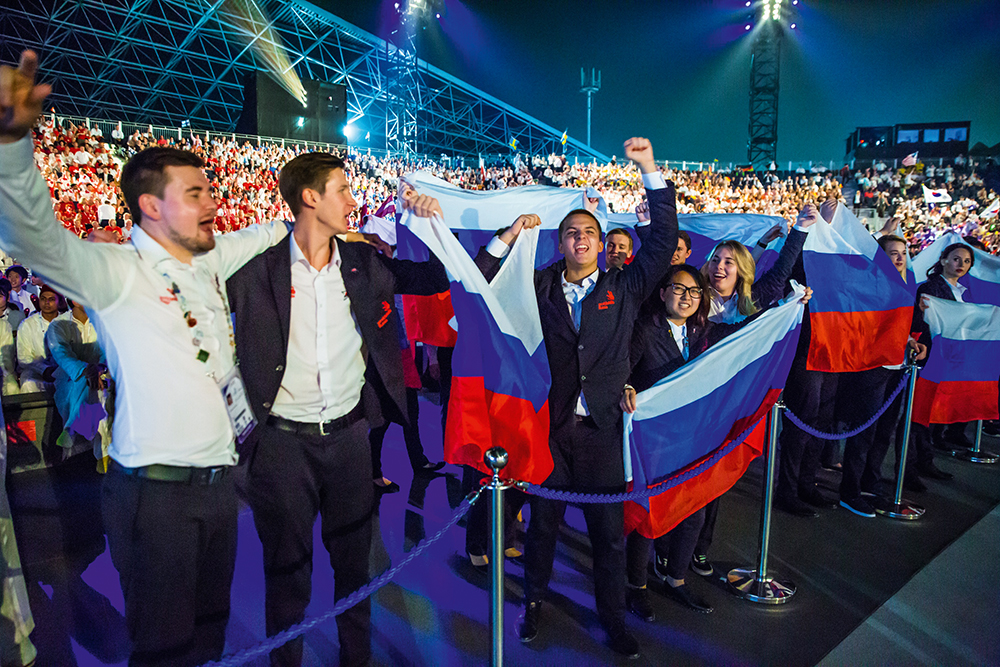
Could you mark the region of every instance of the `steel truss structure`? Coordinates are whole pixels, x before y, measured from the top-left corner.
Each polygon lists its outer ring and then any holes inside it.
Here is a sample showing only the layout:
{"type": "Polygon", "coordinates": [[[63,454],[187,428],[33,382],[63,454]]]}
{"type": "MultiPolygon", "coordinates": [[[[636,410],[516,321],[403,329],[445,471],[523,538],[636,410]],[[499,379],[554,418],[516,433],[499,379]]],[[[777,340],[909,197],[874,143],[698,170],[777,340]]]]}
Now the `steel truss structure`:
{"type": "MultiPolygon", "coordinates": [[[[408,121],[400,116],[400,86],[417,86],[404,95],[418,105],[404,110],[419,120],[419,152],[426,154],[471,155],[510,154],[509,140],[516,137],[519,151],[535,154],[559,152],[561,132],[403,50],[303,0],[259,0],[256,5],[270,21],[251,35],[225,0],[5,0],[0,7],[0,61],[14,62],[26,47],[39,53],[43,78],[56,83],[51,102],[60,114],[177,126],[186,120],[195,128],[229,132],[234,128],[242,110],[244,77],[250,72],[267,69],[247,42],[258,42],[266,48],[284,47],[298,76],[347,86],[349,120],[372,147],[385,147],[395,121],[396,137],[408,121]]],[[[607,162],[608,157],[571,138],[564,153],[607,162]]]]}
{"type": "Polygon", "coordinates": [[[750,82],[748,160],[755,167],[766,167],[776,160],[780,62],[781,45],[783,30],[778,21],[764,20],[756,36],[753,47],[750,82]]]}

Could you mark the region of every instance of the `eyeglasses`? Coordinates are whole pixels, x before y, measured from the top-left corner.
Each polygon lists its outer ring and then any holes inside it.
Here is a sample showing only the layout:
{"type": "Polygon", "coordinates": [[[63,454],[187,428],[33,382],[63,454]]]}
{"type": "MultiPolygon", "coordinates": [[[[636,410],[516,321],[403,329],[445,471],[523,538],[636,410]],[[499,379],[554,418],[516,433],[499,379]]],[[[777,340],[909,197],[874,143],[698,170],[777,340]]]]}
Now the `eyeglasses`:
{"type": "Polygon", "coordinates": [[[681,284],[676,283],[672,283],[668,285],[671,289],[672,293],[677,296],[682,296],[686,293],[693,299],[700,299],[704,291],[698,287],[687,287],[681,284]]]}

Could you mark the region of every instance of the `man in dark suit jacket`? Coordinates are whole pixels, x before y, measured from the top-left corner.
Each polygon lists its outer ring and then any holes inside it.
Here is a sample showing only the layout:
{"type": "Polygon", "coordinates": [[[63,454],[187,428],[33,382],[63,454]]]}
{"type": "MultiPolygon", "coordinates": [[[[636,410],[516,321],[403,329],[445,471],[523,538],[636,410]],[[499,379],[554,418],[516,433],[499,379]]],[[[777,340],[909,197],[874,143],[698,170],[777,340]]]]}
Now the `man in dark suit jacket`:
{"type": "MultiPolygon", "coordinates": [[[[651,230],[636,258],[626,267],[602,273],[596,263],[602,248],[600,224],[585,208],[572,211],[559,225],[560,250],[565,259],[535,273],[535,288],[552,381],[548,400],[551,425],[549,443],[555,466],[544,486],[593,493],[612,493],[624,491],[621,395],[629,373],[629,343],[639,307],[667,270],[678,241],[674,185],[665,183],[653,160],[652,147],[647,139],[635,138],[625,143],[626,155],[641,167],[651,207],[651,230]]],[[[593,549],[595,594],[600,620],[608,633],[612,650],[631,657],[639,656],[638,643],[624,625],[625,593],[624,504],[584,504],[583,508],[593,549]]],[[[566,503],[533,497],[525,553],[525,610],[517,631],[523,643],[536,637],[541,600],[549,585],[560,523],[566,503]]],[[[475,260],[489,280],[500,270],[496,246],[481,251],[475,260]]],[[[497,238],[509,246],[524,225],[520,221],[497,238]]]]}
{"type": "MultiPolygon", "coordinates": [[[[303,620],[311,593],[313,527],[318,513],[322,518],[322,537],[334,569],[335,598],[339,600],[368,582],[374,499],[368,426],[381,424],[386,411],[400,424],[407,414],[394,309],[394,293],[434,294],[448,289],[448,279],[439,262],[418,263],[389,259],[365,243],[346,243],[335,236],[346,233],[348,218],[355,205],[341,159],[328,154],[310,153],[294,158],[280,171],[278,188],[297,219],[289,238],[247,263],[227,284],[235,320],[236,345],[251,407],[259,423],[240,449],[241,461],[248,465],[248,496],[264,551],[266,631],[269,637],[303,620]]],[[[366,600],[337,617],[341,665],[364,665],[370,663],[370,602],[366,600]]],[[[272,665],[300,665],[302,653],[301,637],[270,653],[272,665]]],[[[430,210],[437,202],[412,194],[405,205],[430,210]]]]}

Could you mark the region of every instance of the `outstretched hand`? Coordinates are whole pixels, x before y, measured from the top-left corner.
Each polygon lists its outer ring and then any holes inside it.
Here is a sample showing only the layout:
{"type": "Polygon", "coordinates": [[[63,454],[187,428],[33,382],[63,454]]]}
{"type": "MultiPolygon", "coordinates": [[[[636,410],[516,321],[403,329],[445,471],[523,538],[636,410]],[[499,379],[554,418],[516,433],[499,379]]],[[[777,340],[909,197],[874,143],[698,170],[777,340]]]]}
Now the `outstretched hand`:
{"type": "Polygon", "coordinates": [[[643,137],[632,137],[624,142],[624,146],[625,156],[637,165],[642,173],[651,173],[657,170],[654,159],[652,146],[650,141],[643,137]]]}
{"type": "Polygon", "coordinates": [[[600,198],[592,198],[588,196],[589,190],[585,189],[583,193],[583,208],[592,214],[596,214],[600,202],[600,198]]]}
{"type": "Polygon", "coordinates": [[[765,247],[775,240],[779,238],[783,235],[782,232],[785,227],[785,223],[780,223],[775,225],[762,236],[757,244],[765,247]]]}
{"type": "Polygon", "coordinates": [[[24,137],[34,125],[41,113],[44,100],[51,92],[51,84],[35,84],[35,78],[38,67],[38,58],[33,51],[27,50],[22,52],[18,69],[6,65],[0,66],[0,143],[12,143],[24,137]]]}
{"type": "Polygon", "coordinates": [[[883,236],[886,236],[894,234],[900,223],[900,219],[895,216],[891,216],[883,226],[880,231],[883,236]]]}

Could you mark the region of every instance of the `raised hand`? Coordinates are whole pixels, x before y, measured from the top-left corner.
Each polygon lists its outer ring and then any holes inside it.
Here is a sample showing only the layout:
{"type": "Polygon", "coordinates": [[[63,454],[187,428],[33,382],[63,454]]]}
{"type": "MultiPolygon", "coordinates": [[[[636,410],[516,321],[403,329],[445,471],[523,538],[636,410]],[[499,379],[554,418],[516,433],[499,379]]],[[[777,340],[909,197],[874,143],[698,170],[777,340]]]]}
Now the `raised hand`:
{"type": "Polygon", "coordinates": [[[6,65],[0,66],[0,143],[12,143],[24,137],[34,125],[41,113],[44,100],[51,92],[51,86],[47,84],[35,84],[35,78],[38,66],[38,59],[33,51],[27,50],[22,53],[18,69],[6,65]]]}
{"type": "Polygon", "coordinates": [[[600,200],[599,198],[592,198],[588,196],[589,189],[585,189],[583,193],[583,208],[592,214],[596,214],[600,200]]]}
{"type": "Polygon", "coordinates": [[[437,199],[426,195],[419,195],[416,190],[407,184],[400,192],[404,210],[410,210],[416,217],[429,218],[436,214],[443,219],[443,212],[437,199]]]}
{"type": "Polygon", "coordinates": [[[835,213],[839,202],[832,197],[825,200],[820,206],[819,212],[823,219],[828,222],[831,221],[835,213]]]}
{"type": "Polygon", "coordinates": [[[632,137],[624,142],[624,146],[625,156],[637,165],[642,173],[648,173],[655,172],[657,168],[655,164],[651,142],[647,139],[643,137],[632,137]]]}
{"type": "Polygon", "coordinates": [[[807,228],[820,220],[820,211],[812,204],[806,204],[799,213],[797,217],[796,224],[801,227],[807,228]]]}
{"type": "Polygon", "coordinates": [[[635,211],[638,221],[638,222],[642,223],[650,220],[649,205],[648,201],[645,200],[636,206],[635,211]]]}
{"type": "Polygon", "coordinates": [[[535,214],[522,214],[516,219],[514,223],[499,235],[500,240],[509,246],[513,243],[522,230],[531,229],[540,225],[541,221],[539,216],[535,214]]]}
{"type": "Polygon", "coordinates": [[[778,238],[782,236],[782,229],[786,226],[783,224],[777,224],[771,228],[762,236],[758,242],[758,245],[765,247],[778,238]]]}
{"type": "Polygon", "coordinates": [[[886,236],[894,234],[900,223],[900,219],[896,216],[891,216],[883,226],[879,232],[884,236],[886,236]]]}

